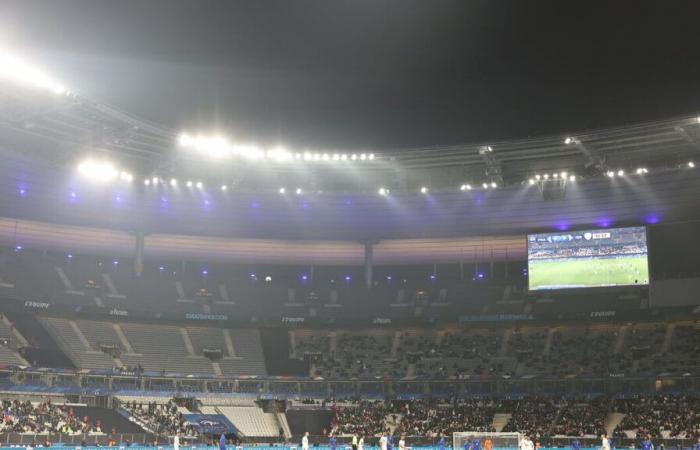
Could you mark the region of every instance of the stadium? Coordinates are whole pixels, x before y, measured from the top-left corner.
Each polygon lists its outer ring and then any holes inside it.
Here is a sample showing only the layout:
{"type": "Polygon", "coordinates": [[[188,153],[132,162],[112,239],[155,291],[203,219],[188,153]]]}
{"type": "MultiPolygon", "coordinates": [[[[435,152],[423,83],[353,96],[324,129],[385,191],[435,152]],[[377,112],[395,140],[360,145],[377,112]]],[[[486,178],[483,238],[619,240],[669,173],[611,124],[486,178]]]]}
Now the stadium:
{"type": "Polygon", "coordinates": [[[603,14],[593,5],[534,5],[536,19],[517,2],[335,2],[50,2],[6,1],[0,21],[0,270],[0,448],[99,448],[341,450],[494,450],[655,448],[700,449],[700,166],[697,51],[685,37],[696,30],[694,7],[637,11],[621,2],[603,14]],[[540,25],[528,38],[509,29],[529,29],[530,18],[540,25]],[[596,29],[610,52],[601,52],[599,38],[579,39],[596,29]],[[582,19],[559,25],[561,14],[582,19]]]}

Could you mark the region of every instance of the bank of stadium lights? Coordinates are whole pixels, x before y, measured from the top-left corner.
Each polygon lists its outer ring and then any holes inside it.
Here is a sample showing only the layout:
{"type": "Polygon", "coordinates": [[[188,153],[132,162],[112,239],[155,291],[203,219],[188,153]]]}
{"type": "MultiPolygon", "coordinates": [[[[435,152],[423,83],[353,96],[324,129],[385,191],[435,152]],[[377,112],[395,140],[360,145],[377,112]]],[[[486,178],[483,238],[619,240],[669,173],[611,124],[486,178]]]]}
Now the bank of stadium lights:
{"type": "Polygon", "coordinates": [[[576,176],[565,171],[561,172],[538,174],[528,180],[528,184],[532,185],[549,181],[572,181],[572,182],[576,180],[576,176]]]}
{"type": "Polygon", "coordinates": [[[639,167],[641,168],[637,168],[635,172],[637,175],[641,175],[646,174],[648,173],[648,169],[647,169],[643,167],[639,167]]]}
{"type": "Polygon", "coordinates": [[[120,171],[115,165],[110,162],[104,161],[97,161],[89,159],[79,163],[77,167],[78,173],[85,178],[95,182],[111,182],[117,180],[129,183],[133,181],[133,176],[131,173],[124,171],[120,171]]]}
{"type": "Polygon", "coordinates": [[[378,194],[384,196],[385,196],[389,195],[390,191],[389,189],[384,187],[380,187],[378,190],[378,194]]]}
{"type": "Polygon", "coordinates": [[[221,159],[233,157],[238,157],[255,161],[268,161],[281,163],[297,161],[330,162],[359,161],[373,161],[377,157],[372,153],[354,153],[349,155],[345,153],[311,152],[293,152],[279,146],[271,149],[264,149],[255,145],[231,143],[227,138],[220,136],[192,135],[188,133],[183,133],[178,137],[178,142],[181,147],[191,150],[197,153],[213,159],[221,159]]]}
{"type": "Polygon", "coordinates": [[[472,189],[472,188],[470,184],[463,184],[460,186],[460,190],[463,191],[467,191],[472,189]]]}
{"type": "Polygon", "coordinates": [[[0,78],[16,84],[25,86],[50,92],[56,95],[67,95],[70,93],[65,86],[38,68],[25,61],[21,58],[6,51],[0,48],[0,78]]]}

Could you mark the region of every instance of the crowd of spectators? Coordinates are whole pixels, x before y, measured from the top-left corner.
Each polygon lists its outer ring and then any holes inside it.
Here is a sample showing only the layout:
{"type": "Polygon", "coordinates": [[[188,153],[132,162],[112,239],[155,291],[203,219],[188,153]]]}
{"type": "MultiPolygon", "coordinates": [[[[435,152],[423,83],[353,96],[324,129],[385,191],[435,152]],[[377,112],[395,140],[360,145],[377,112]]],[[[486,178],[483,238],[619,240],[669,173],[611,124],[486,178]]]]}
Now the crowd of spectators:
{"type": "Polygon", "coordinates": [[[502,431],[507,432],[520,432],[528,435],[538,440],[550,435],[551,428],[555,420],[558,409],[557,402],[550,398],[530,397],[522,400],[509,402],[504,402],[503,408],[512,411],[512,416],[502,431]]]}
{"type": "Polygon", "coordinates": [[[630,325],[621,340],[620,325],[563,326],[553,329],[533,326],[509,329],[485,329],[473,328],[443,332],[405,332],[398,336],[398,346],[394,347],[392,334],[370,334],[338,333],[336,346],[332,349],[328,335],[312,334],[301,337],[297,343],[297,354],[310,356],[319,377],[327,378],[401,378],[466,379],[531,375],[545,375],[554,377],[591,376],[652,375],[662,372],[685,373],[700,368],[700,327],[679,325],[667,342],[668,323],[630,325]]]}
{"type": "Polygon", "coordinates": [[[78,434],[102,434],[101,424],[99,420],[92,420],[88,417],[78,417],[72,407],[52,404],[50,401],[34,404],[28,401],[23,402],[17,401],[2,400],[2,411],[3,417],[0,423],[0,432],[9,432],[33,434],[58,433],[73,435],[78,434]]]}
{"type": "Polygon", "coordinates": [[[154,402],[145,403],[127,402],[122,405],[139,423],[146,430],[159,435],[173,436],[177,434],[187,437],[198,437],[198,432],[197,428],[187,422],[175,402],[172,400],[165,404],[158,404],[154,402]]]}
{"type": "Polygon", "coordinates": [[[648,397],[639,397],[628,399],[619,399],[614,402],[614,411],[626,414],[616,431],[616,436],[625,437],[628,433],[639,438],[650,434],[653,438],[666,437],[694,437],[700,435],[700,397],[687,395],[660,395],[648,397]]]}
{"type": "Polygon", "coordinates": [[[551,435],[574,436],[578,437],[585,436],[598,436],[604,432],[605,419],[608,414],[610,398],[603,396],[591,400],[587,399],[571,399],[563,403],[559,416],[551,430],[551,435]]]}
{"type": "Polygon", "coordinates": [[[334,434],[356,435],[366,437],[373,437],[381,435],[385,430],[385,418],[390,411],[384,401],[357,401],[343,406],[334,405],[334,410],[335,414],[331,426],[334,434]]]}
{"type": "Polygon", "coordinates": [[[493,401],[467,400],[446,404],[433,404],[421,401],[407,402],[400,406],[401,422],[396,434],[405,434],[409,436],[418,436],[432,438],[440,436],[449,436],[454,432],[467,430],[488,432],[495,431],[492,426],[494,414],[499,405],[493,401]]]}

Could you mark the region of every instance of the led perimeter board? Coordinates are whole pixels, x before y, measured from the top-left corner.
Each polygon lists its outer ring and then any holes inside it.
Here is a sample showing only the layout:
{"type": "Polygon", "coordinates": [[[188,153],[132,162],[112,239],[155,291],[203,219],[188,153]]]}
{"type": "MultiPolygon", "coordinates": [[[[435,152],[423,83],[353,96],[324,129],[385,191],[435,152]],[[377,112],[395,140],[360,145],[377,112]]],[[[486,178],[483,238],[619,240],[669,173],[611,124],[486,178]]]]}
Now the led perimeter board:
{"type": "Polygon", "coordinates": [[[642,227],[588,230],[528,235],[528,268],[529,290],[536,290],[641,285],[647,285],[649,281],[646,229],[642,227]]]}

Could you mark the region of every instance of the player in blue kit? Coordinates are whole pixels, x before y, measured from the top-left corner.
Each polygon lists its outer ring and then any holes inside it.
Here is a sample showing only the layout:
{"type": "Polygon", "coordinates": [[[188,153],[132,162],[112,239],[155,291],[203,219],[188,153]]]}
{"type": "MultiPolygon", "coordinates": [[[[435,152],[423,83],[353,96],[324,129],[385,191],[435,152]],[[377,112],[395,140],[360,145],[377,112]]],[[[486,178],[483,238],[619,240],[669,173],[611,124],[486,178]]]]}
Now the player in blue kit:
{"type": "Polygon", "coordinates": [[[337,445],[337,441],[334,435],[331,435],[329,441],[329,445],[331,450],[336,450],[337,445]]]}
{"type": "Polygon", "coordinates": [[[641,444],[641,450],[654,450],[654,446],[651,440],[651,439],[650,435],[647,435],[641,444]]]}
{"type": "Polygon", "coordinates": [[[441,437],[438,445],[439,449],[440,450],[445,450],[445,440],[444,436],[442,437],[441,437]]]}
{"type": "Polygon", "coordinates": [[[580,450],[581,446],[581,444],[579,440],[573,440],[571,444],[573,450],[580,450]]]}
{"type": "Polygon", "coordinates": [[[700,450],[700,437],[698,437],[698,439],[696,443],[694,444],[693,449],[694,450],[700,450]]]}
{"type": "Polygon", "coordinates": [[[394,434],[389,431],[391,430],[387,430],[387,450],[393,450],[394,439],[393,435],[394,434]]]}
{"type": "Polygon", "coordinates": [[[472,445],[471,438],[468,438],[465,443],[464,446],[464,450],[473,450],[471,449],[472,445]]]}
{"type": "Polygon", "coordinates": [[[471,450],[481,450],[481,444],[480,439],[476,438],[473,438],[471,450]]]}

